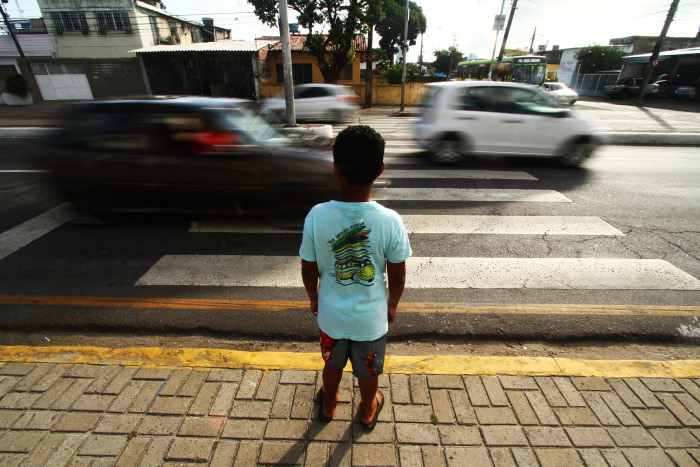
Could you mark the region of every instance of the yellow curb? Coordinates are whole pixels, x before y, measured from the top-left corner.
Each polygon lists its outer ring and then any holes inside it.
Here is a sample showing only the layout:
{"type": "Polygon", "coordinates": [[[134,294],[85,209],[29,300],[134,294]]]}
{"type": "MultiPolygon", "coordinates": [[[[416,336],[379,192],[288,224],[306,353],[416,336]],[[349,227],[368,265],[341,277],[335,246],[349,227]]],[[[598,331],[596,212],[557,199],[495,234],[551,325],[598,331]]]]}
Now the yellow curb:
{"type": "MultiPolygon", "coordinates": [[[[160,367],[224,368],[274,370],[323,370],[323,361],[318,353],[272,352],[252,352],[216,349],[202,349],[196,348],[170,349],[153,347],[133,348],[70,347],[54,346],[40,347],[22,346],[0,346],[0,362],[76,364],[160,367]]],[[[700,360],[651,361],[643,360],[589,360],[543,357],[449,356],[387,356],[384,368],[387,374],[501,375],[526,376],[569,376],[627,378],[634,377],[661,378],[700,378],[700,360]]]]}

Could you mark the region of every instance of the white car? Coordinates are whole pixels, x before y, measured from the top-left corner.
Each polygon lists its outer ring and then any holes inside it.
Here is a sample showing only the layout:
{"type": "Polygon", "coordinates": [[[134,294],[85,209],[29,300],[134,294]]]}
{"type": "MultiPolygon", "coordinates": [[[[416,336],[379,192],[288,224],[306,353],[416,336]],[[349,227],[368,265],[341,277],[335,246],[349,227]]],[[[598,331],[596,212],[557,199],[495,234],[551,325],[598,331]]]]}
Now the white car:
{"type": "Polygon", "coordinates": [[[563,165],[571,167],[577,166],[591,156],[598,141],[590,125],[568,109],[563,108],[536,87],[517,83],[474,81],[431,83],[419,122],[415,124],[414,139],[424,148],[431,152],[432,159],[438,163],[456,163],[469,154],[542,156],[559,159],[563,165]]]}
{"type": "Polygon", "coordinates": [[[557,82],[548,82],[543,84],[542,89],[551,94],[555,98],[561,102],[566,103],[570,105],[574,105],[579,98],[579,96],[576,92],[569,88],[563,83],[557,82]]]}
{"type": "MultiPolygon", "coordinates": [[[[295,114],[297,120],[304,121],[318,120],[325,121],[342,121],[347,119],[359,110],[358,98],[349,87],[340,85],[326,84],[304,84],[295,86],[294,91],[295,114]]],[[[286,121],[286,103],[284,93],[279,96],[262,101],[262,111],[271,121],[286,121]]]]}

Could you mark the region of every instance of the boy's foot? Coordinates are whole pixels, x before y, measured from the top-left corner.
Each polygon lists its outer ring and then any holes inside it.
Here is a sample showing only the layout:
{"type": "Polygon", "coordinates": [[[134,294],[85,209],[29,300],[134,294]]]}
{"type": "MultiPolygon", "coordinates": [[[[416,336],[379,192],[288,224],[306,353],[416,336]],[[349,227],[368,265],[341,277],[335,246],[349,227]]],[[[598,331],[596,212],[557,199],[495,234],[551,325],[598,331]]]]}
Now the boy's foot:
{"type": "Polygon", "coordinates": [[[383,407],[384,403],[384,397],[381,391],[377,390],[375,394],[374,400],[372,402],[372,408],[373,410],[372,415],[366,418],[361,415],[361,425],[366,429],[370,431],[374,428],[377,422],[380,413],[383,407]]]}
{"type": "Polygon", "coordinates": [[[338,397],[337,392],[335,400],[332,405],[332,409],[329,411],[326,410],[327,403],[326,402],[326,395],[325,388],[321,387],[319,391],[318,397],[319,405],[319,421],[326,423],[331,422],[334,416],[338,401],[338,397]]]}

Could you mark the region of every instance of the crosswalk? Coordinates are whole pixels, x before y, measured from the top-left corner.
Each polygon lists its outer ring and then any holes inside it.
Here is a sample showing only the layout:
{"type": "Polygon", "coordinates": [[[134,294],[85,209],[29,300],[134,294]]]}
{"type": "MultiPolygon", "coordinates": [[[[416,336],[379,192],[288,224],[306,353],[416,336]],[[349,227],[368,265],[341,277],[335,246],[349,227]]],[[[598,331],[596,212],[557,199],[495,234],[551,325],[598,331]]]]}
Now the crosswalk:
{"type": "MultiPolygon", "coordinates": [[[[527,257],[489,250],[490,239],[507,236],[510,242],[539,236],[577,241],[581,238],[621,238],[626,234],[599,217],[568,215],[485,215],[463,214],[468,203],[511,203],[524,207],[537,205],[540,211],[556,206],[559,214],[576,201],[557,191],[542,187],[536,177],[524,171],[444,169],[433,167],[426,163],[425,155],[410,141],[412,119],[377,118],[361,122],[372,126],[385,136],[387,169],[383,177],[390,181],[402,181],[429,186],[412,187],[390,185],[374,191],[373,198],[382,203],[387,203],[401,214],[416,252],[430,250],[423,243],[434,241],[435,236],[483,236],[483,257],[466,257],[442,253],[433,257],[417,255],[407,262],[407,289],[519,289],[556,290],[659,290],[700,291],[700,280],[662,259],[644,259],[606,256],[605,252],[589,257],[527,257]],[[480,187],[438,188],[430,186],[430,181],[438,180],[460,180],[460,184],[491,182],[517,184],[517,188],[486,188],[480,187]],[[428,204],[416,215],[406,201],[428,204]],[[439,202],[441,208],[431,208],[429,202],[439,202]],[[461,208],[449,215],[451,204],[461,208]]],[[[136,286],[195,286],[303,288],[296,248],[276,255],[190,254],[169,254],[162,257],[136,282],[136,286]]],[[[254,236],[277,234],[281,238],[293,238],[286,243],[299,245],[301,229],[280,227],[261,222],[200,220],[192,223],[188,235],[217,234],[238,234],[254,236]]],[[[336,135],[342,128],[333,128],[336,135]]]]}

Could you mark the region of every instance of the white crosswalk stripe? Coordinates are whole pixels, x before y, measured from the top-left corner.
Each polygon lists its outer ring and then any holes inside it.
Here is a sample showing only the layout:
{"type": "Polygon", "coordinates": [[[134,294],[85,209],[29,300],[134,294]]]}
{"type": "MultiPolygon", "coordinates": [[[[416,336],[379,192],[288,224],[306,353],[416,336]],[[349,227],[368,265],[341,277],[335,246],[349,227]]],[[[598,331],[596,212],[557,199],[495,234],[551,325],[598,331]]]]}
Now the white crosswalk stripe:
{"type": "Polygon", "coordinates": [[[383,175],[384,178],[407,178],[430,179],[445,179],[449,178],[464,179],[498,179],[521,180],[537,180],[537,178],[525,172],[505,171],[467,170],[386,170],[383,175]]]}
{"type": "Polygon", "coordinates": [[[555,190],[497,189],[467,189],[439,188],[383,188],[373,191],[373,199],[380,201],[453,201],[486,202],[543,202],[566,203],[573,202],[568,198],[555,190]]]}

